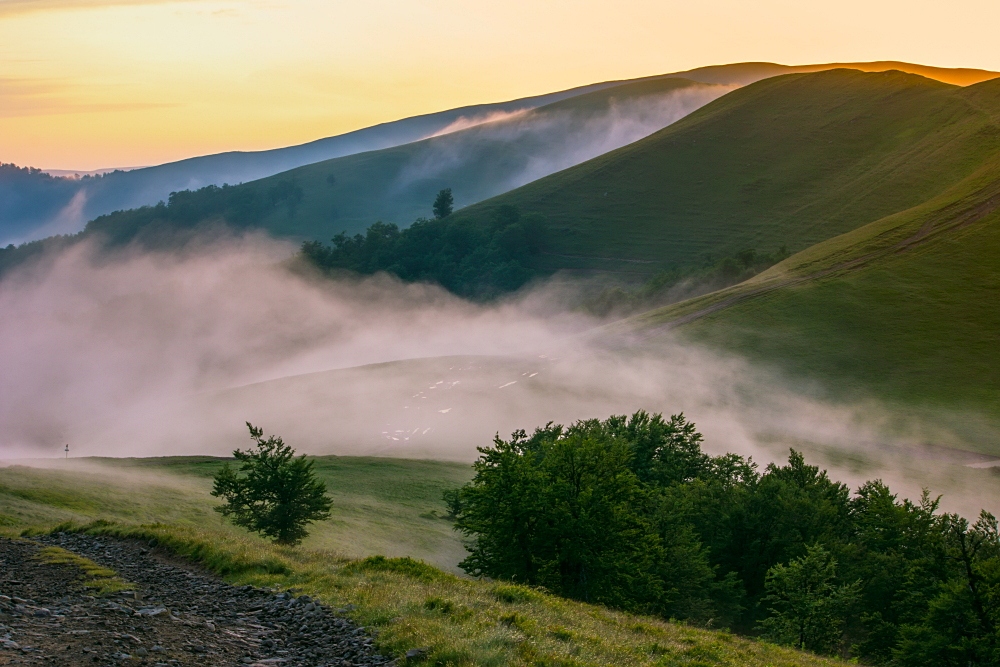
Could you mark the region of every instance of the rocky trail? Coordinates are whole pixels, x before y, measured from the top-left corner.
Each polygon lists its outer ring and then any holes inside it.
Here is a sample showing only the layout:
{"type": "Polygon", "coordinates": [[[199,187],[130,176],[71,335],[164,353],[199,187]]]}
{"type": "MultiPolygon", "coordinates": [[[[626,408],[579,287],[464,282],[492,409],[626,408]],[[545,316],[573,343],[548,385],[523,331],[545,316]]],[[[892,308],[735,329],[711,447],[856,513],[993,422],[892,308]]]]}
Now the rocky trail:
{"type": "Polygon", "coordinates": [[[303,667],[365,667],[397,664],[374,650],[372,637],[362,628],[308,597],[250,587],[235,587],[170,557],[169,553],[140,542],[76,534],[58,534],[27,540],[0,539],[0,665],[146,665],[162,667],[241,665],[303,667]],[[45,546],[58,546],[115,571],[132,589],[104,596],[84,587],[78,565],[48,562],[39,555],[45,546]]]}

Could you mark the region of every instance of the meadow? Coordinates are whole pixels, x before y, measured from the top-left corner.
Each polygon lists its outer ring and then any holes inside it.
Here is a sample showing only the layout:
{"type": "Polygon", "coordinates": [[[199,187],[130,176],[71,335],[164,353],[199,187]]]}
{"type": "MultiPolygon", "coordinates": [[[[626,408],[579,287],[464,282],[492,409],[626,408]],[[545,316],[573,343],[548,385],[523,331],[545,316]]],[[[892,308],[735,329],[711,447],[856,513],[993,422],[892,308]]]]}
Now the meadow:
{"type": "Polygon", "coordinates": [[[630,323],[641,329],[676,328],[689,338],[726,348],[762,362],[777,365],[793,375],[822,382],[830,394],[841,398],[873,395],[898,405],[902,413],[933,415],[939,422],[965,420],[968,437],[996,455],[995,430],[1000,411],[996,398],[1000,388],[994,369],[1000,364],[1000,320],[996,309],[989,306],[1000,288],[997,259],[1000,246],[1000,197],[996,177],[1000,163],[993,160],[937,197],[924,204],[813,246],[741,285],[644,314],[630,323]]]}
{"type": "Polygon", "coordinates": [[[461,485],[472,475],[469,466],[440,462],[346,457],[318,457],[316,467],[334,497],[334,517],[316,528],[301,548],[278,547],[224,524],[211,509],[210,479],[222,460],[200,456],[141,459],[49,461],[46,469],[14,465],[0,469],[0,532],[9,536],[55,530],[82,530],[152,541],[213,570],[234,583],[292,589],[313,595],[344,612],[373,632],[381,649],[398,655],[413,647],[427,647],[431,665],[659,665],[782,667],[832,665],[834,661],[739,637],[562,599],[529,587],[461,577],[451,573],[462,545],[442,515],[441,491],[461,485]]]}
{"type": "MultiPolygon", "coordinates": [[[[219,501],[211,496],[212,477],[224,460],[212,457],[165,457],[137,459],[72,459],[43,467],[14,466],[0,469],[0,521],[7,525],[48,525],[66,522],[85,523],[99,519],[135,524],[162,523],[224,531],[232,531],[212,509],[219,501]]],[[[304,546],[309,549],[331,550],[351,559],[375,554],[414,557],[454,572],[464,550],[450,523],[441,516],[443,491],[465,484],[472,474],[467,464],[383,458],[329,456],[316,458],[315,468],[334,501],[333,517],[315,528],[304,546]]]]}

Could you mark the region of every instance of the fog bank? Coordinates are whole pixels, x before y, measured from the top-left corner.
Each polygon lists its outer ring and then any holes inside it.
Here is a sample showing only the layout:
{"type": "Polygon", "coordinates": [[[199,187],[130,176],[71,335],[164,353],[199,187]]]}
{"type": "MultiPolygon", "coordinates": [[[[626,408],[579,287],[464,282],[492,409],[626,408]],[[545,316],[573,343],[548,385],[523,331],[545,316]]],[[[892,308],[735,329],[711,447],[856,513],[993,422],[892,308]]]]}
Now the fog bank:
{"type": "Polygon", "coordinates": [[[583,334],[601,323],[550,307],[560,296],[546,285],[496,305],[470,304],[430,285],[408,285],[384,276],[353,280],[318,280],[289,271],[284,265],[293,248],[261,238],[245,238],[194,249],[180,255],[126,253],[100,258],[84,244],[0,280],[0,354],[5,361],[0,383],[0,458],[60,455],[68,442],[73,456],[224,455],[249,443],[244,422],[251,421],[303,452],[440,458],[469,461],[498,433],[638,410],[686,414],[704,432],[706,449],[712,453],[737,452],[764,463],[785,458],[789,445],[805,450],[814,463],[836,466],[835,476],[854,483],[878,475],[913,496],[925,485],[956,493],[952,501],[963,508],[986,502],[978,492],[960,490],[991,471],[963,467],[963,454],[939,456],[923,444],[961,445],[951,434],[912,422],[902,430],[888,410],[874,403],[832,406],[744,360],[672,339],[646,347],[594,347],[583,334]]]}

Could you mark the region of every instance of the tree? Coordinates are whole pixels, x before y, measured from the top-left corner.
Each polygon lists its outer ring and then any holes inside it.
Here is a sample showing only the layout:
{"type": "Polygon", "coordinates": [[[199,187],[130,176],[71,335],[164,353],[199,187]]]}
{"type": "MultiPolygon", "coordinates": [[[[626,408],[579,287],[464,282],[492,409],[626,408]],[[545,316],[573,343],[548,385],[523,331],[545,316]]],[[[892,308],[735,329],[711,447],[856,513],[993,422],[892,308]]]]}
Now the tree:
{"type": "Polygon", "coordinates": [[[779,564],[769,570],[766,585],[767,595],[762,602],[770,606],[771,615],[758,625],[767,638],[778,643],[820,653],[833,653],[840,642],[847,616],[858,599],[859,583],[835,586],[836,560],[821,546],[817,544],[808,547],[805,555],[784,565],[779,564]]]}
{"type": "Polygon", "coordinates": [[[325,484],[316,478],[312,463],[303,456],[296,457],[293,449],[275,435],[263,440],[263,431],[247,422],[251,437],[257,446],[247,451],[236,450],[232,453],[240,463],[239,471],[234,471],[227,462],[215,477],[212,495],[227,501],[214,509],[237,525],[273,539],[277,544],[294,545],[307,536],[306,524],[329,518],[332,502],[326,494],[325,484]]]}
{"type": "Polygon", "coordinates": [[[707,621],[715,616],[710,598],[714,575],[705,552],[692,530],[671,520],[670,506],[664,504],[656,490],[646,486],[631,468],[635,434],[647,431],[650,424],[665,425],[660,417],[639,413],[630,419],[623,417],[579,422],[567,428],[549,425],[530,436],[519,430],[508,442],[497,437],[492,448],[481,448],[474,480],[446,498],[459,530],[471,538],[468,556],[459,566],[474,576],[501,578],[543,587],[561,595],[630,610],[707,621]]]}
{"type": "Polygon", "coordinates": [[[907,667],[941,666],[946,667],[962,667],[1000,664],[1000,547],[1000,529],[996,518],[984,510],[975,524],[971,525],[966,519],[952,514],[944,515],[942,522],[948,563],[952,570],[950,578],[940,584],[938,593],[929,604],[922,622],[901,626],[899,647],[895,655],[895,663],[907,667]]]}
{"type": "Polygon", "coordinates": [[[435,218],[440,219],[447,217],[452,213],[454,202],[451,188],[447,188],[439,191],[433,204],[433,211],[435,218]]]}

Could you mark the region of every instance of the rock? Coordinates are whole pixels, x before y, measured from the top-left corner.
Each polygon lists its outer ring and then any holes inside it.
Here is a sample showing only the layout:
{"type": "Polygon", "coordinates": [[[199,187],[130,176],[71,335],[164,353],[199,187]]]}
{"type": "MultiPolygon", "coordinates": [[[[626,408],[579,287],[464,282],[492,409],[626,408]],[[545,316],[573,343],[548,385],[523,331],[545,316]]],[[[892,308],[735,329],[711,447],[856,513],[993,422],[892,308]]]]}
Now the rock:
{"type": "Polygon", "coordinates": [[[405,654],[406,659],[409,661],[416,661],[424,659],[429,651],[429,647],[424,647],[420,648],[415,648],[408,650],[405,654]]]}
{"type": "Polygon", "coordinates": [[[141,616],[145,616],[152,617],[160,616],[169,615],[169,611],[164,607],[147,607],[143,608],[140,608],[136,613],[141,616]]]}
{"type": "Polygon", "coordinates": [[[0,646],[25,640],[17,633],[30,630],[38,638],[39,655],[79,656],[74,664],[124,664],[120,655],[129,655],[132,661],[163,667],[179,667],[183,664],[325,667],[383,667],[391,661],[377,653],[367,632],[300,591],[275,591],[246,586],[234,587],[200,571],[158,560],[159,552],[144,551],[144,544],[70,533],[38,537],[38,542],[56,544],[113,570],[143,592],[141,600],[132,592],[96,599],[77,588],[78,572],[70,567],[48,569],[43,581],[36,581],[32,552],[39,548],[36,542],[0,540],[0,561],[5,562],[2,585],[11,602],[0,599],[0,621],[5,613],[17,617],[18,630],[0,634],[0,646]],[[22,610],[15,615],[2,606],[12,610],[16,595],[22,610]],[[34,617],[34,610],[46,608],[52,615],[34,617]],[[59,619],[59,630],[51,631],[53,617],[59,619]],[[6,564],[18,564],[9,573],[6,564]]]}

